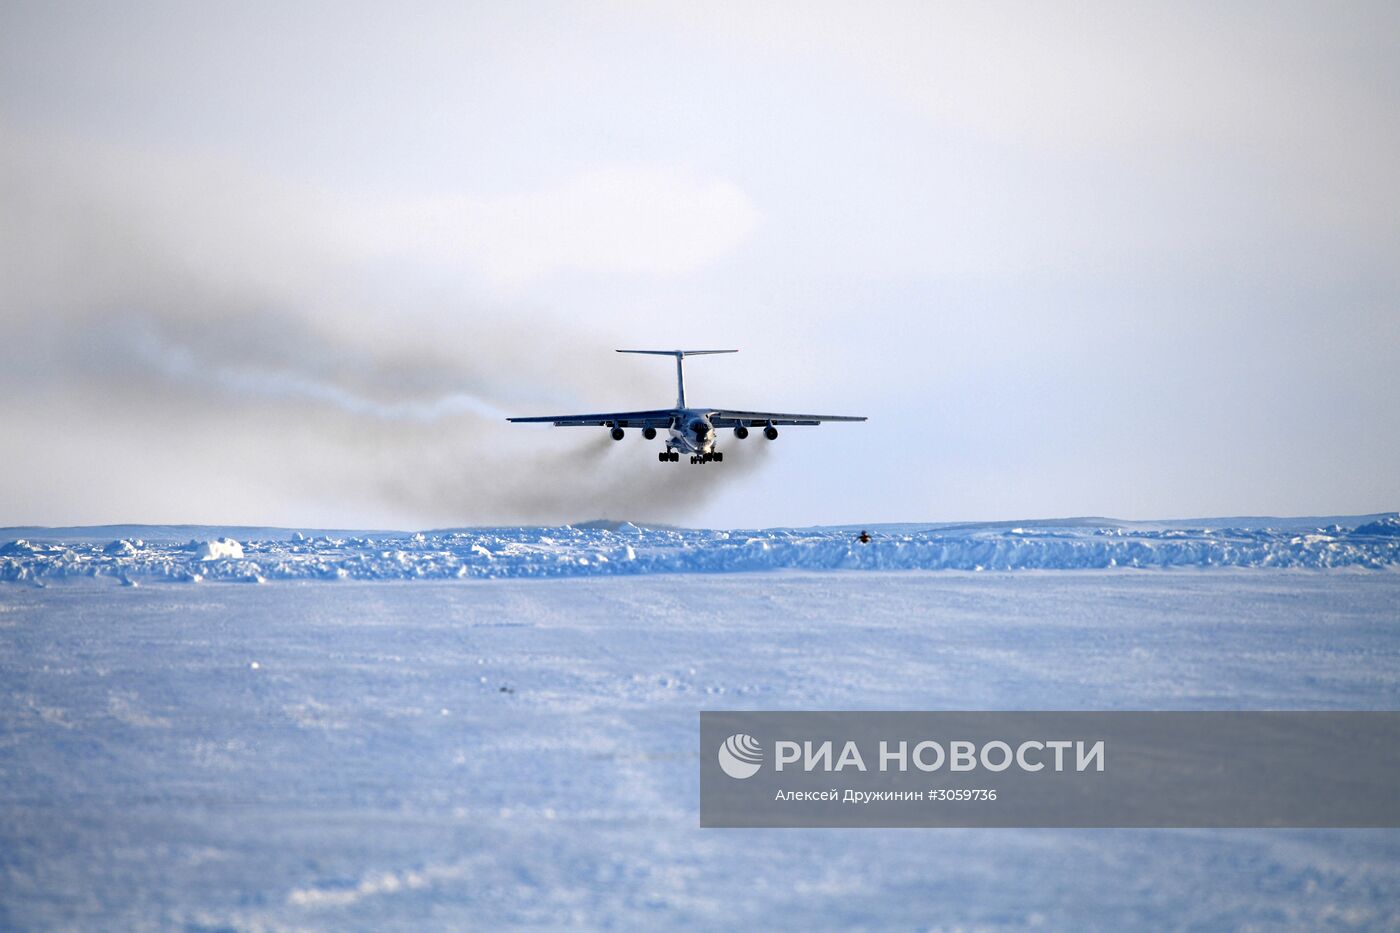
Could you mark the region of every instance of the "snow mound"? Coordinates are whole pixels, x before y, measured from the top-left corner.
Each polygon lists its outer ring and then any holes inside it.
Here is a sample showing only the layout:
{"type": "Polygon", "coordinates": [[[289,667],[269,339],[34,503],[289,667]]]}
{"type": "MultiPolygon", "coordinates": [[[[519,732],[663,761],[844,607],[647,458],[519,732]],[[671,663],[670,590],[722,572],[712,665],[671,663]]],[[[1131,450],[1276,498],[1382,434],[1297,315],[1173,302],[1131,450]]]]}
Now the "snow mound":
{"type": "Polygon", "coordinates": [[[237,541],[225,537],[221,537],[216,540],[191,543],[196,560],[205,561],[224,559],[241,559],[245,556],[242,545],[237,541]]]}
{"type": "Polygon", "coordinates": [[[42,546],[36,545],[25,539],[20,538],[0,546],[0,555],[31,555],[44,552],[42,546]]]}
{"type": "Polygon", "coordinates": [[[1392,537],[1400,537],[1400,513],[1357,526],[1353,533],[1360,535],[1378,535],[1392,537]]]}
{"type": "Polygon", "coordinates": [[[220,535],[182,545],[122,538],[112,542],[15,540],[0,547],[0,580],[38,585],[57,580],[95,577],[135,582],[255,582],[282,580],[438,580],[779,571],[793,569],[827,571],[985,571],[1213,567],[1325,569],[1330,568],[1400,569],[1400,518],[1385,518],[1350,530],[1336,525],[1287,529],[1224,527],[1207,520],[1202,528],[1144,526],[1103,522],[968,524],[953,526],[899,526],[878,530],[864,543],[849,529],[831,528],[722,531],[640,527],[625,522],[596,527],[468,529],[413,533],[251,539],[243,543],[220,535]]]}

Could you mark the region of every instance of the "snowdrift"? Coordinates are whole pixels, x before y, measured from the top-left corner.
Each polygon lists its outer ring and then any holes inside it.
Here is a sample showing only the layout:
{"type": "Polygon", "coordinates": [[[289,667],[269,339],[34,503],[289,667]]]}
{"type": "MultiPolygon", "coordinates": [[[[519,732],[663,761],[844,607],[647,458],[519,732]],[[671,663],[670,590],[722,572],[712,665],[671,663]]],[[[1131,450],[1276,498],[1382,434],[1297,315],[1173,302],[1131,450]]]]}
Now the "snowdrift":
{"type": "Polygon", "coordinates": [[[108,542],[16,539],[0,546],[0,581],[37,583],[78,578],[110,578],[131,585],[143,581],[385,580],[602,576],[656,573],[710,573],[788,570],[947,570],[980,571],[1198,567],[1357,568],[1383,569],[1400,566],[1400,518],[1388,517],[1351,528],[1191,528],[1073,522],[1026,525],[895,526],[876,532],[869,543],[860,543],[851,529],[728,531],[643,528],[627,523],[586,527],[478,529],[409,534],[385,533],[338,536],[301,534],[242,543],[218,536],[184,544],[149,542],[133,535],[108,542]]]}
{"type": "MultiPolygon", "coordinates": [[[[203,541],[191,541],[187,547],[194,552],[196,560],[207,561],[223,559],[240,559],[244,556],[242,547],[240,543],[226,537],[221,537],[215,540],[203,541]]],[[[114,542],[118,544],[126,544],[129,542],[114,542]]]]}

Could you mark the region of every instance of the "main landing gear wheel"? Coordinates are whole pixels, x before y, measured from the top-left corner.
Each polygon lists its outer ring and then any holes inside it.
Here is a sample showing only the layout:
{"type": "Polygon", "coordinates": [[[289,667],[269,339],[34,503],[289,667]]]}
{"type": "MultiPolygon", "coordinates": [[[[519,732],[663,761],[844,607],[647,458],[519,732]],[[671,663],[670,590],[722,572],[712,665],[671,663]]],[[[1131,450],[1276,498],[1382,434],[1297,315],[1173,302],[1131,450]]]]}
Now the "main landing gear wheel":
{"type": "Polygon", "coordinates": [[[717,451],[713,453],[712,458],[715,462],[722,462],[724,456],[722,452],[717,451]]]}
{"type": "Polygon", "coordinates": [[[668,452],[664,451],[658,453],[658,460],[661,462],[668,462],[670,458],[668,452]]]}

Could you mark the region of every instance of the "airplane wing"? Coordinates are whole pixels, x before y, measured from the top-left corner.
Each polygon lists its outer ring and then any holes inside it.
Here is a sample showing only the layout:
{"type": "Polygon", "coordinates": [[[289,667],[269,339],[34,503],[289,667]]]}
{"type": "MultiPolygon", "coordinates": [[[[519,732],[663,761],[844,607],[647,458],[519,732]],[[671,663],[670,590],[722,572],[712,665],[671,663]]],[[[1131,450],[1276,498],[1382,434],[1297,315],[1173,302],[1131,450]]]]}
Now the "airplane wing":
{"type": "Polygon", "coordinates": [[[662,410],[528,417],[507,418],[508,421],[518,423],[551,423],[556,426],[615,426],[625,428],[667,428],[675,416],[674,410],[662,410]]]}
{"type": "Polygon", "coordinates": [[[709,414],[710,422],[717,428],[729,428],[742,425],[747,427],[771,424],[776,425],[815,425],[828,421],[860,422],[868,419],[864,416],[823,415],[724,410],[712,410],[709,414]]]}

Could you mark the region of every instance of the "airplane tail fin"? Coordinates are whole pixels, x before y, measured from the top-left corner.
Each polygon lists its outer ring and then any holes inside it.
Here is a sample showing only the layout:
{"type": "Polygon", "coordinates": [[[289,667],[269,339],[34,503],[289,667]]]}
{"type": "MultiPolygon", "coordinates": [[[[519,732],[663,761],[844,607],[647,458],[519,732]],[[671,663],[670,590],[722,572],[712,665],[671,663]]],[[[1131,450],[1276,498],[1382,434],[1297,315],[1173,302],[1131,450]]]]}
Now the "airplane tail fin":
{"type": "Polygon", "coordinates": [[[631,349],[619,349],[615,352],[637,354],[673,356],[676,360],[677,372],[677,408],[682,409],[686,408],[683,375],[683,361],[686,356],[705,355],[728,353],[737,353],[738,349],[710,350],[653,350],[631,349]]]}

